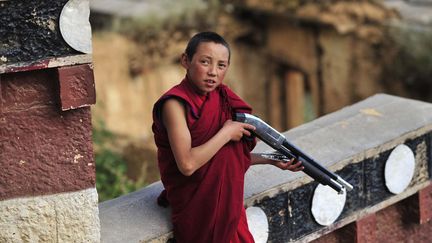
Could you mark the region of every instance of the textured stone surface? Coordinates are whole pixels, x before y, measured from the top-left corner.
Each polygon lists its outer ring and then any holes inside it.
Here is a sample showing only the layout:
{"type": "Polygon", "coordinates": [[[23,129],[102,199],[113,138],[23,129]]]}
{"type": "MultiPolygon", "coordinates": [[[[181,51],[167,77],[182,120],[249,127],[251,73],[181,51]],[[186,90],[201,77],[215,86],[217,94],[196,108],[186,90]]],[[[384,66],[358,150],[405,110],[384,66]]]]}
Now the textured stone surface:
{"type": "Polygon", "coordinates": [[[408,209],[412,203],[412,201],[415,197],[408,198],[377,213],[377,233],[376,242],[407,242],[424,243],[431,242],[432,238],[431,231],[432,233],[432,222],[430,222],[420,225],[412,218],[416,218],[408,209]]]}
{"type": "Polygon", "coordinates": [[[418,207],[419,215],[419,223],[422,224],[429,222],[432,218],[432,186],[430,186],[418,192],[418,201],[419,209],[418,207]]]}
{"type": "Polygon", "coordinates": [[[0,1],[0,23],[2,23],[0,30],[0,36],[6,36],[9,38],[0,38],[0,64],[11,64],[21,62],[35,61],[39,59],[62,56],[80,54],[68,46],[61,36],[59,29],[58,19],[62,9],[67,0],[54,1],[44,0],[39,1],[0,1]]]}
{"type": "Polygon", "coordinates": [[[91,105],[96,103],[96,96],[94,78],[93,73],[93,69],[92,65],[76,65],[74,66],[62,67],[58,68],[58,75],[60,86],[60,94],[61,106],[63,111],[91,105]]]}
{"type": "MultiPolygon", "coordinates": [[[[416,218],[416,212],[411,210],[412,205],[416,204],[417,194],[393,205],[391,205],[375,214],[376,218],[375,233],[375,241],[370,242],[398,242],[427,243],[431,242],[432,236],[431,234],[432,230],[432,220],[423,224],[418,224],[418,218],[416,218]]],[[[330,243],[351,242],[355,242],[355,223],[352,223],[321,237],[311,242],[315,243],[330,243]]]]}
{"type": "Polygon", "coordinates": [[[12,198],[21,196],[40,195],[79,190],[95,186],[95,169],[91,136],[91,129],[90,108],[83,108],[64,112],[60,111],[57,74],[55,70],[51,69],[46,70],[6,74],[2,74],[0,82],[0,165],[2,172],[0,179],[0,199],[12,198]]]}
{"type": "Polygon", "coordinates": [[[356,237],[356,241],[355,242],[359,243],[376,242],[376,218],[375,214],[371,214],[361,219],[356,221],[355,225],[356,237]]]}
{"type": "Polygon", "coordinates": [[[97,193],[95,187],[81,191],[29,198],[19,198],[2,201],[0,203],[0,242],[5,243],[28,242],[28,243],[39,242],[49,243],[60,242],[100,242],[100,237],[97,201],[97,193]]]}
{"type": "Polygon", "coordinates": [[[101,228],[101,240],[105,243],[130,242],[135,242],[146,241],[159,238],[172,230],[172,226],[170,222],[170,210],[161,207],[157,205],[156,200],[163,188],[161,183],[157,182],[141,190],[115,199],[103,202],[99,205],[101,228]]]}

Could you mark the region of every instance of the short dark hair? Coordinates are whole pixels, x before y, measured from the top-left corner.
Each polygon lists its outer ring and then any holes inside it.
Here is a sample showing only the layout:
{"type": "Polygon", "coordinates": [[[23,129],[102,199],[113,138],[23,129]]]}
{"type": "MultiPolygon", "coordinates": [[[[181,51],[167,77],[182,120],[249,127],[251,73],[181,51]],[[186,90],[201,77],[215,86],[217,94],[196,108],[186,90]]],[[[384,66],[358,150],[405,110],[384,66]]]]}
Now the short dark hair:
{"type": "Polygon", "coordinates": [[[228,43],[225,41],[223,37],[218,34],[214,32],[207,31],[205,32],[201,32],[194,35],[189,41],[185,51],[186,55],[189,60],[192,60],[194,54],[195,54],[198,47],[200,43],[205,42],[213,42],[217,44],[221,44],[225,46],[228,50],[229,53],[228,62],[230,61],[231,51],[228,43]]]}

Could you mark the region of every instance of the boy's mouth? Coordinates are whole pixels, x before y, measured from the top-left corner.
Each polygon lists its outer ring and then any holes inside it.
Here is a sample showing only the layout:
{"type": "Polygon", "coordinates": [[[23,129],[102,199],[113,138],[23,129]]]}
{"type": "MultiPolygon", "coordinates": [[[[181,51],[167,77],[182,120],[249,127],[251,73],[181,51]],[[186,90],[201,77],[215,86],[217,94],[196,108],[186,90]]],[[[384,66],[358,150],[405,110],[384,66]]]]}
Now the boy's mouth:
{"type": "Polygon", "coordinates": [[[210,84],[214,84],[217,82],[214,80],[208,79],[204,81],[208,83],[210,84]]]}

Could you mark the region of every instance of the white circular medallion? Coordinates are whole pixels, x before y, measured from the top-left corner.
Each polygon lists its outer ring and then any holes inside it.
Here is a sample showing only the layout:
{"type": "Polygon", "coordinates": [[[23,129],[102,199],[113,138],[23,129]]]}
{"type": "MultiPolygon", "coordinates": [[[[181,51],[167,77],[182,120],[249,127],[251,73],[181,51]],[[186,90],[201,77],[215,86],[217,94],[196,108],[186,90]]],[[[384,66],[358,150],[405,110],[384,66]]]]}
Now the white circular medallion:
{"type": "Polygon", "coordinates": [[[414,154],[408,146],[401,144],[396,147],[391,153],[385,164],[385,181],[386,185],[390,192],[396,194],[400,193],[405,190],[411,181],[413,177],[415,168],[415,159],[414,154]]]}
{"type": "Polygon", "coordinates": [[[269,228],[266,214],[265,213],[261,208],[257,207],[248,207],[246,210],[247,221],[249,228],[250,231],[256,243],[263,243],[267,242],[268,236],[268,230],[269,228]]]}
{"type": "Polygon", "coordinates": [[[91,32],[91,28],[89,20],[90,11],[89,6],[89,0],[69,0],[64,6],[60,15],[59,25],[61,34],[66,43],[74,49],[81,52],[86,53],[92,53],[91,32]]]}
{"type": "Polygon", "coordinates": [[[344,207],[346,200],[346,192],[345,190],[340,194],[330,187],[319,184],[315,189],[312,201],[312,206],[311,211],[313,216],[318,224],[325,226],[331,225],[338,218],[342,211],[344,207]]]}

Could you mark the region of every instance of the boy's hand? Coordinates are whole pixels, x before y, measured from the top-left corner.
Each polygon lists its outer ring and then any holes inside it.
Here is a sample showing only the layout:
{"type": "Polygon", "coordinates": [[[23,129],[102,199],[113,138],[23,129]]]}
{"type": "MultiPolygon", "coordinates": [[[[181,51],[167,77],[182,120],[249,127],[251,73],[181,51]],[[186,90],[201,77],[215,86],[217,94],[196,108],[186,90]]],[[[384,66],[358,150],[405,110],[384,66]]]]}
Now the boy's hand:
{"type": "Polygon", "coordinates": [[[294,158],[287,162],[279,161],[272,161],[271,163],[275,166],[283,170],[289,170],[293,172],[295,172],[303,170],[304,168],[302,165],[301,161],[297,160],[295,160],[294,158]]]}
{"type": "Polygon", "coordinates": [[[222,129],[227,135],[231,141],[240,141],[241,139],[244,135],[249,136],[251,135],[251,131],[255,130],[255,127],[252,125],[240,122],[229,120],[227,120],[224,124],[222,128],[222,129]]]}

